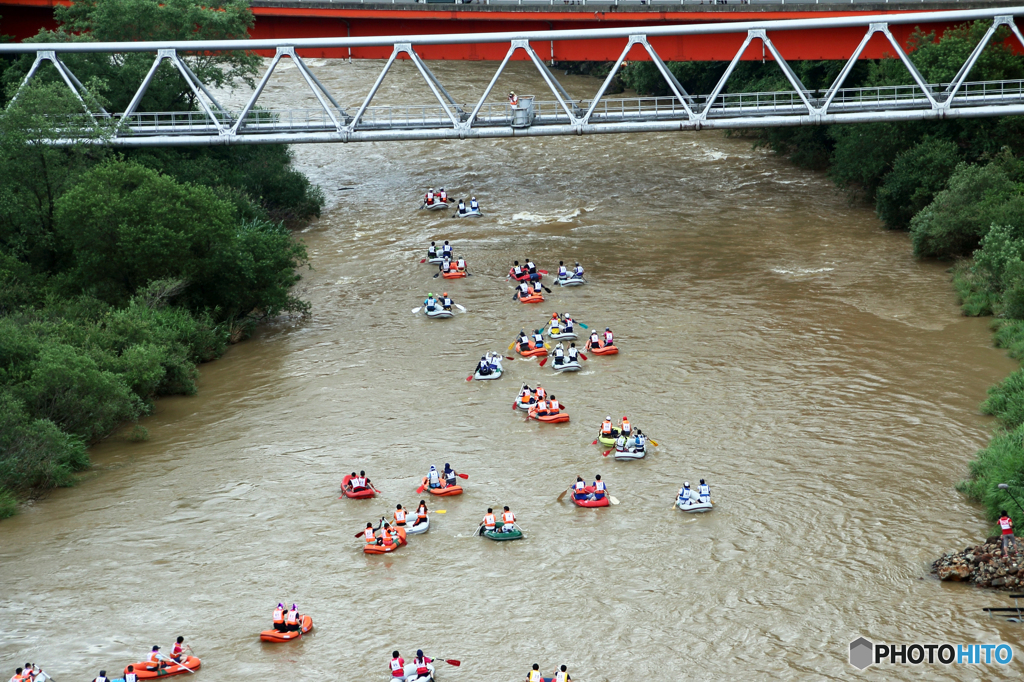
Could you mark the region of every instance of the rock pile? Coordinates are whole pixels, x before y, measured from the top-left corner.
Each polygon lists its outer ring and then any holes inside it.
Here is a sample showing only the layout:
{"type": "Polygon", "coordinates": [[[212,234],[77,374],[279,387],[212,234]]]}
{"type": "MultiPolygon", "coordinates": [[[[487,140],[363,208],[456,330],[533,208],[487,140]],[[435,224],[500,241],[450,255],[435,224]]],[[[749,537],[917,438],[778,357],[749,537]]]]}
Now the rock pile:
{"type": "Polygon", "coordinates": [[[962,551],[944,555],[932,564],[932,573],[936,573],[940,580],[967,582],[982,587],[1001,589],[1020,589],[1024,584],[1024,551],[1022,551],[1022,539],[1018,538],[1018,547],[1010,551],[1009,556],[1003,555],[1000,536],[987,537],[985,544],[967,548],[962,551]]]}

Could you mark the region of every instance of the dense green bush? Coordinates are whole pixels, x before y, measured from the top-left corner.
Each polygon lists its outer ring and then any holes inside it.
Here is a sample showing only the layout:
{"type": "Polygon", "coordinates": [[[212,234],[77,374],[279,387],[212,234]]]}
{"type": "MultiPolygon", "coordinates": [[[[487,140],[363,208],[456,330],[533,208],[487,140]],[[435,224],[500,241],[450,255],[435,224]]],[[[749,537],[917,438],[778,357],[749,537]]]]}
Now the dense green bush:
{"type": "Polygon", "coordinates": [[[876,210],[880,218],[892,229],[908,229],[912,218],[932,201],[935,195],[944,189],[959,160],[957,145],[949,140],[929,138],[902,152],[895,159],[891,172],[885,175],[876,195],[876,210]]]}

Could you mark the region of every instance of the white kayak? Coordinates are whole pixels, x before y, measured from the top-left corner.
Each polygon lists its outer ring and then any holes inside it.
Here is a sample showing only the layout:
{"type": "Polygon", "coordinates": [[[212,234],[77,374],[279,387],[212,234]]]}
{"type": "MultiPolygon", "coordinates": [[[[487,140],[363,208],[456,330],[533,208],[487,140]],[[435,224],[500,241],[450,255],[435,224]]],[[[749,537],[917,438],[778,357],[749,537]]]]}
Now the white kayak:
{"type": "Polygon", "coordinates": [[[575,340],[578,338],[576,333],[574,331],[568,332],[563,331],[557,332],[553,332],[550,326],[547,331],[547,335],[554,340],[575,340]]]}
{"type": "Polygon", "coordinates": [[[446,310],[440,306],[436,306],[433,311],[428,311],[424,306],[424,314],[430,318],[439,319],[444,319],[453,317],[453,311],[446,310]]]}
{"type": "Polygon", "coordinates": [[[483,213],[478,209],[475,210],[467,209],[466,212],[457,212],[456,215],[460,218],[474,218],[483,217],[483,213]]]}
{"type": "Polygon", "coordinates": [[[429,513],[425,522],[414,526],[410,524],[405,527],[406,533],[408,535],[417,534],[421,534],[425,533],[429,530],[430,522],[429,513]]]}
{"type": "Polygon", "coordinates": [[[689,513],[704,513],[712,510],[713,506],[712,502],[700,502],[698,501],[687,504],[683,504],[682,501],[677,498],[675,506],[682,511],[689,513]]]}
{"type": "Polygon", "coordinates": [[[403,677],[395,677],[388,674],[388,680],[410,682],[434,682],[434,666],[428,662],[426,666],[430,672],[426,675],[417,675],[416,668],[411,662],[405,665],[403,677]]]}
{"type": "Polygon", "coordinates": [[[640,450],[629,448],[621,450],[617,447],[615,448],[614,459],[622,461],[643,459],[646,455],[646,449],[640,450]]]}
{"type": "Polygon", "coordinates": [[[449,204],[435,199],[434,203],[429,205],[424,203],[423,207],[427,210],[446,210],[449,208],[449,204]]]}
{"type": "Polygon", "coordinates": [[[569,287],[580,286],[587,283],[584,278],[568,277],[570,278],[556,278],[553,284],[564,287],[569,287]]]}
{"type": "Polygon", "coordinates": [[[566,358],[564,362],[556,365],[553,358],[551,366],[555,372],[563,372],[568,371],[570,372],[579,371],[582,367],[579,361],[570,361],[566,358]]]}

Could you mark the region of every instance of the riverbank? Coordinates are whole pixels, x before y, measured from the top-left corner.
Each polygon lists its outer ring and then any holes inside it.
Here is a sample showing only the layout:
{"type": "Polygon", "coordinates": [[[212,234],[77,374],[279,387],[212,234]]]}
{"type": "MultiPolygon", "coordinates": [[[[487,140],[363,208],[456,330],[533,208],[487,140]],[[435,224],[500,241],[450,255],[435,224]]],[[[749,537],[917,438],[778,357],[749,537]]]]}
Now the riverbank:
{"type": "Polygon", "coordinates": [[[986,543],[955,552],[946,554],[932,563],[932,571],[940,580],[967,583],[978,587],[1009,590],[1018,589],[1024,582],[1024,552],[1019,545],[1007,553],[1002,552],[1000,536],[993,536],[986,539],[986,543]]]}

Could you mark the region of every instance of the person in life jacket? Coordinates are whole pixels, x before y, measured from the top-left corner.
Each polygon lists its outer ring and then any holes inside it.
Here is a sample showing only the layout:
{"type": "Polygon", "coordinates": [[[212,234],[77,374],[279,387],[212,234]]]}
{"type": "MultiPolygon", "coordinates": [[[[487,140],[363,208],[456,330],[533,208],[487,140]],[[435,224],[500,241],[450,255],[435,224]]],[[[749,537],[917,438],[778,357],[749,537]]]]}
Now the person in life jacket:
{"type": "Polygon", "coordinates": [[[556,346],[552,352],[553,358],[553,366],[561,366],[564,362],[564,352],[562,342],[558,342],[556,346]]]}
{"type": "Polygon", "coordinates": [[[578,355],[579,353],[576,347],[574,342],[571,342],[567,352],[568,362],[578,362],[578,355]]]}
{"type": "Polygon", "coordinates": [[[286,631],[299,631],[301,626],[301,616],[297,610],[297,606],[294,602],[285,617],[286,631]]]}
{"type": "Polygon", "coordinates": [[[442,256],[447,258],[451,261],[453,249],[448,240],[445,241],[442,247],[442,256]]]}
{"type": "Polygon", "coordinates": [[[532,389],[528,385],[524,383],[521,388],[518,397],[519,402],[527,403],[531,399],[533,395],[532,389]]]}
{"type": "Polygon", "coordinates": [[[609,327],[605,329],[604,336],[604,346],[610,346],[614,345],[614,339],[613,334],[609,327]]]}
{"type": "Polygon", "coordinates": [[[146,670],[155,671],[167,666],[165,662],[161,661],[162,656],[159,652],[160,647],[155,645],[154,645],[146,660],[146,670]]]}
{"type": "Polygon", "coordinates": [[[576,480],[572,487],[573,489],[573,496],[575,500],[583,500],[587,499],[588,495],[586,491],[586,484],[581,476],[577,476],[576,480]]]}
{"type": "Polygon", "coordinates": [[[532,667],[527,676],[527,682],[543,682],[543,677],[539,670],[539,664],[534,663],[532,667]]]}
{"type": "Polygon", "coordinates": [[[417,650],[416,655],[412,661],[412,663],[416,668],[416,676],[428,676],[430,671],[427,665],[428,663],[432,663],[433,659],[425,657],[422,650],[417,650]]]}
{"type": "Polygon", "coordinates": [[[597,331],[596,330],[591,332],[590,337],[586,345],[586,349],[597,348],[601,348],[601,345],[597,331]]]}
{"type": "Polygon", "coordinates": [[[537,270],[536,266],[531,259],[527,258],[525,265],[527,272],[532,276],[537,274],[537,270]]]}
{"type": "Polygon", "coordinates": [[[645,450],[647,439],[639,428],[635,430],[634,439],[632,445],[632,449],[637,452],[642,452],[645,450]]]}
{"type": "Polygon", "coordinates": [[[468,211],[465,202],[465,200],[460,198],[457,206],[459,214],[464,214],[468,211]]]}
{"type": "Polygon", "coordinates": [[[678,493],[678,500],[680,505],[687,506],[693,503],[692,493],[689,482],[685,481],[683,486],[678,493]]]}
{"type": "Polygon", "coordinates": [[[607,490],[606,485],[602,480],[601,475],[596,475],[595,480],[592,487],[594,491],[590,496],[591,499],[596,500],[600,500],[605,497],[607,490]]]}
{"type": "Polygon", "coordinates": [[[701,503],[705,503],[710,502],[710,498],[711,494],[709,485],[706,484],[704,479],[700,479],[700,482],[698,490],[699,500],[701,503]]]}
{"type": "Polygon", "coordinates": [[[524,330],[521,330],[518,337],[517,342],[519,346],[519,350],[522,352],[525,352],[529,350],[529,337],[526,335],[524,330]]]}
{"type": "Polygon", "coordinates": [[[374,528],[372,523],[368,522],[364,530],[363,535],[364,539],[367,544],[377,544],[377,539],[374,528]]]}
{"type": "Polygon", "coordinates": [[[464,257],[458,257],[456,264],[456,270],[462,272],[466,271],[466,262],[464,257]]]}
{"type": "Polygon", "coordinates": [[[505,505],[503,509],[502,515],[502,523],[501,532],[511,532],[515,530],[515,524],[516,518],[513,512],[511,512],[509,506],[505,505]]]}
{"type": "Polygon", "coordinates": [[[373,487],[372,483],[363,470],[360,470],[359,475],[359,481],[361,485],[364,489],[368,489],[373,487]]]}
{"type": "Polygon", "coordinates": [[[449,463],[445,463],[444,468],[443,475],[445,483],[445,487],[449,487],[457,485],[457,473],[451,467],[449,463]]]}
{"type": "Polygon", "coordinates": [[[178,636],[172,648],[172,652],[170,657],[175,663],[180,663],[184,656],[184,649],[183,644],[184,640],[184,636],[178,636]]]}
{"type": "Polygon", "coordinates": [[[405,678],[404,668],[405,664],[404,660],[400,655],[398,650],[392,652],[392,658],[389,663],[389,669],[393,678],[405,678]]]}
{"type": "Polygon", "coordinates": [[[519,283],[517,290],[515,295],[517,299],[521,299],[529,297],[530,293],[528,284],[524,281],[519,283]]]}
{"type": "Polygon", "coordinates": [[[557,278],[560,280],[564,280],[568,279],[568,273],[563,261],[559,261],[559,265],[558,269],[557,278]]]}
{"type": "Polygon", "coordinates": [[[428,246],[428,251],[427,256],[428,260],[437,258],[437,254],[435,242],[432,241],[429,247],[428,246]]]}
{"type": "Polygon", "coordinates": [[[429,488],[441,488],[440,476],[434,465],[431,465],[427,477],[427,483],[429,488]]]}
{"type": "Polygon", "coordinates": [[[567,313],[564,316],[562,324],[563,332],[566,333],[570,333],[574,332],[574,322],[572,317],[567,313]]]}
{"type": "Polygon", "coordinates": [[[553,682],[570,682],[571,678],[567,671],[567,666],[563,664],[555,673],[553,678],[553,682]]]}
{"type": "Polygon", "coordinates": [[[1011,548],[1016,548],[1017,544],[1013,529],[1013,523],[1006,510],[1001,510],[998,522],[1001,528],[1001,533],[1002,549],[1004,554],[1008,554],[1011,548]]]}
{"type": "Polygon", "coordinates": [[[447,311],[452,311],[453,302],[451,298],[449,298],[448,292],[443,292],[440,302],[443,309],[447,311]]]}
{"type": "Polygon", "coordinates": [[[474,195],[470,200],[469,207],[470,211],[479,211],[479,204],[474,195]]]}
{"type": "Polygon", "coordinates": [[[451,260],[449,255],[445,255],[442,262],[439,266],[440,271],[443,273],[449,273],[451,270],[451,260]]]}
{"type": "Polygon", "coordinates": [[[282,632],[286,631],[285,628],[285,611],[283,603],[279,603],[273,612],[273,628],[275,631],[282,632]]]}
{"type": "MultiPolygon", "coordinates": [[[[99,675],[95,678],[93,682],[109,682],[109,678],[106,675],[106,671],[104,670],[99,671],[99,675]]],[[[25,679],[23,676],[15,678],[12,678],[12,680],[16,679],[20,681],[25,679]]],[[[20,667],[18,670],[21,671],[20,667]]]]}
{"type": "Polygon", "coordinates": [[[479,525],[484,527],[485,531],[494,531],[496,524],[496,519],[492,508],[488,508],[487,512],[483,519],[479,525]]]}
{"type": "Polygon", "coordinates": [[[518,281],[522,278],[524,273],[522,268],[520,265],[518,260],[515,260],[513,266],[510,270],[510,276],[518,281]]]}
{"type": "Polygon", "coordinates": [[[540,281],[534,281],[532,294],[535,296],[542,296],[542,285],[540,281]]]}
{"type": "Polygon", "coordinates": [[[436,301],[431,291],[427,297],[424,301],[424,308],[429,312],[433,312],[436,306],[436,301]]]}
{"type": "Polygon", "coordinates": [[[390,547],[395,543],[392,526],[382,518],[381,534],[377,541],[377,544],[390,547]]]}
{"type": "Polygon", "coordinates": [[[619,430],[622,435],[628,437],[632,434],[632,429],[628,419],[625,415],[622,419],[619,430]]]}
{"type": "Polygon", "coordinates": [[[438,197],[441,203],[447,203],[448,196],[445,190],[442,186],[439,190],[438,197]]]}
{"type": "Polygon", "coordinates": [[[486,376],[491,375],[492,371],[489,360],[485,356],[481,358],[475,371],[481,376],[486,376]]]}
{"type": "Polygon", "coordinates": [[[420,500],[416,513],[417,518],[413,523],[413,528],[427,521],[428,508],[424,500],[420,500]]]}
{"type": "MultiPolygon", "coordinates": [[[[24,679],[23,672],[23,668],[19,667],[20,668],[16,668],[15,674],[11,677],[9,682],[22,682],[24,679]]],[[[101,675],[105,675],[105,671],[101,671],[101,675]]]]}
{"type": "Polygon", "coordinates": [[[434,192],[433,188],[429,188],[429,189],[425,196],[425,202],[424,200],[425,205],[429,206],[433,204],[434,200],[434,192]]]}
{"type": "Polygon", "coordinates": [[[616,439],[615,446],[616,451],[621,452],[628,452],[628,439],[626,435],[620,432],[616,439]]]}
{"type": "Polygon", "coordinates": [[[561,410],[563,406],[559,402],[554,394],[552,394],[550,399],[547,404],[548,408],[548,413],[552,415],[557,415],[561,410]]]}
{"type": "Polygon", "coordinates": [[[137,682],[138,678],[134,670],[134,665],[128,665],[124,672],[124,682],[137,682]]]}
{"type": "Polygon", "coordinates": [[[618,430],[614,428],[610,415],[605,417],[605,419],[601,426],[601,435],[606,438],[614,437],[618,435],[618,430]]]}
{"type": "Polygon", "coordinates": [[[518,97],[514,91],[510,91],[508,97],[510,105],[514,107],[518,105],[518,97]]]}
{"type": "Polygon", "coordinates": [[[575,262],[575,266],[572,277],[578,279],[583,279],[584,270],[582,266],[580,266],[579,261],[575,262]]]}
{"type": "Polygon", "coordinates": [[[535,394],[538,402],[546,399],[546,391],[539,383],[535,391],[535,394]]]}
{"type": "Polygon", "coordinates": [[[406,525],[406,521],[407,515],[406,510],[403,509],[401,504],[398,504],[394,513],[393,514],[396,527],[403,527],[406,525]]]}

